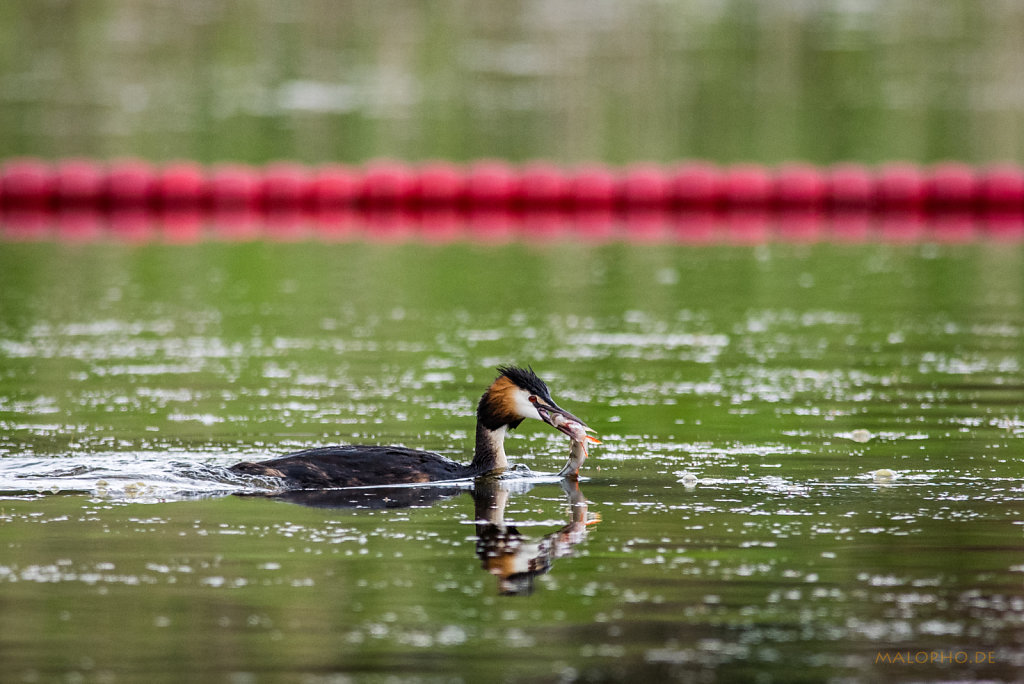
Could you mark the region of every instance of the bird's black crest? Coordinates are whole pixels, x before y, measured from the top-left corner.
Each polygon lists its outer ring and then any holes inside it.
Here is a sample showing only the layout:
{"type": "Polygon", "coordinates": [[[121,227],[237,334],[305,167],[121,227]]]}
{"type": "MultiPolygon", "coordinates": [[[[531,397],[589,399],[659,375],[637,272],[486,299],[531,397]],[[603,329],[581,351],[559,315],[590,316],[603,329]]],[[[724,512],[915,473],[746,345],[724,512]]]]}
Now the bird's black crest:
{"type": "Polygon", "coordinates": [[[515,384],[531,393],[550,400],[550,395],[547,385],[535,373],[530,366],[525,369],[513,366],[501,366],[497,368],[500,375],[505,377],[515,384]]]}

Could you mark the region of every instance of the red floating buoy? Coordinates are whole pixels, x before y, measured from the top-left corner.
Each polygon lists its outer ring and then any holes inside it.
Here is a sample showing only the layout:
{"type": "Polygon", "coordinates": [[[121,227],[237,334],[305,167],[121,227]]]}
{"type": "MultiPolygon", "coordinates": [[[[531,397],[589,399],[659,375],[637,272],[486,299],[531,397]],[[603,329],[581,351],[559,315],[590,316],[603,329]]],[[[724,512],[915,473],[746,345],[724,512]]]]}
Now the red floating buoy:
{"type": "Polygon", "coordinates": [[[591,208],[576,210],[571,217],[572,225],[576,236],[580,239],[593,243],[607,242],[615,237],[618,219],[613,210],[609,208],[591,208]]]}
{"type": "Polygon", "coordinates": [[[520,235],[533,243],[550,242],[561,238],[569,231],[569,220],[566,214],[557,208],[548,209],[533,207],[526,210],[517,221],[520,235]]]}
{"type": "Polygon", "coordinates": [[[312,207],[319,211],[328,211],[352,208],[357,200],[361,186],[361,178],[358,172],[350,167],[339,165],[327,165],[318,169],[310,182],[310,202],[312,207]]]}
{"type": "Polygon", "coordinates": [[[733,211],[729,212],[725,215],[723,238],[734,244],[756,244],[766,241],[770,235],[770,213],[764,209],[749,205],[738,207],[733,211]]]}
{"type": "Polygon", "coordinates": [[[522,207],[528,210],[538,209],[543,210],[560,209],[564,207],[568,197],[569,187],[569,182],[562,170],[552,164],[545,162],[533,162],[523,167],[520,177],[521,189],[521,201],[522,207]]]}
{"type": "Polygon", "coordinates": [[[931,239],[944,243],[965,243],[970,241],[976,236],[978,226],[976,220],[969,212],[955,211],[949,213],[944,212],[929,218],[929,231],[931,239]]]}
{"type": "Polygon", "coordinates": [[[16,210],[41,211],[50,208],[55,194],[55,176],[50,166],[41,160],[28,158],[10,160],[4,164],[0,177],[0,187],[5,208],[16,210]]]}
{"type": "Polygon", "coordinates": [[[865,209],[851,207],[850,210],[840,211],[831,216],[829,234],[832,239],[843,242],[862,242],[867,240],[871,235],[874,217],[865,209]]]}
{"type": "Polygon", "coordinates": [[[1015,241],[1024,238],[1024,212],[1019,209],[993,209],[985,213],[981,225],[986,236],[1001,241],[1015,241]]]}
{"type": "Polygon", "coordinates": [[[1024,211],[1024,171],[1019,166],[1008,164],[990,166],[982,172],[979,181],[979,205],[986,210],[1011,211],[1024,211]]]}
{"type": "Polygon", "coordinates": [[[104,194],[108,208],[115,209],[135,210],[148,208],[153,197],[153,192],[156,185],[156,175],[152,166],[142,160],[122,160],[113,162],[110,166],[107,174],[104,194]]]}
{"type": "Polygon", "coordinates": [[[917,210],[922,207],[925,196],[925,178],[918,167],[907,163],[892,163],[883,166],[879,170],[876,185],[876,193],[878,208],[884,211],[901,210],[917,210]]]}
{"type": "Polygon", "coordinates": [[[812,242],[821,239],[827,226],[824,213],[806,205],[800,205],[787,209],[782,209],[775,217],[777,221],[776,228],[777,234],[785,240],[793,242],[812,242]]]}
{"type": "Polygon", "coordinates": [[[161,234],[166,241],[177,244],[185,244],[198,242],[202,238],[206,220],[202,211],[192,208],[188,208],[183,205],[171,207],[161,216],[161,234]]]}
{"type": "Polygon", "coordinates": [[[767,169],[762,166],[754,164],[741,164],[732,167],[727,170],[723,177],[722,192],[724,204],[731,208],[763,208],[771,201],[773,184],[771,175],[767,169]]]}
{"type": "Polygon", "coordinates": [[[826,177],[826,192],[831,208],[838,210],[865,210],[871,208],[875,200],[875,176],[862,164],[845,163],[833,166],[829,171],[826,177]]]}
{"type": "Polygon", "coordinates": [[[616,175],[607,167],[599,165],[589,165],[578,168],[569,179],[569,184],[571,203],[576,210],[606,210],[612,207],[615,201],[618,183],[616,175]]]}
{"type": "Polygon", "coordinates": [[[362,200],[368,207],[378,209],[390,209],[406,207],[412,199],[415,184],[413,176],[406,165],[394,162],[384,161],[377,161],[370,164],[366,167],[362,180],[362,200]]]}
{"type": "Polygon", "coordinates": [[[722,196],[722,176],[718,168],[710,164],[698,162],[689,162],[679,166],[669,177],[670,192],[673,203],[682,208],[688,210],[713,208],[721,202],[722,196]]]}
{"type": "Polygon", "coordinates": [[[86,242],[99,239],[104,235],[105,219],[98,208],[91,206],[81,208],[69,207],[58,212],[56,217],[55,232],[59,239],[70,242],[86,242]]]}
{"type": "Polygon", "coordinates": [[[667,175],[661,167],[653,164],[636,164],[627,168],[621,178],[619,195],[621,204],[628,209],[663,209],[668,208],[670,196],[670,183],[667,175]]]}
{"type": "Polygon", "coordinates": [[[158,205],[165,209],[172,210],[193,211],[200,207],[203,201],[207,186],[205,175],[201,166],[193,162],[183,161],[168,164],[158,174],[155,183],[154,193],[158,205]]]}
{"type": "Polygon", "coordinates": [[[883,241],[898,243],[910,243],[920,240],[926,233],[926,222],[922,212],[902,211],[883,214],[878,218],[878,235],[883,241]]]}
{"type": "Polygon", "coordinates": [[[45,239],[52,234],[53,218],[52,212],[48,209],[10,209],[4,213],[3,219],[0,223],[0,239],[8,239],[22,241],[33,241],[45,239]]]}
{"type": "Polygon", "coordinates": [[[433,243],[451,242],[461,236],[463,221],[459,212],[453,207],[435,205],[431,210],[422,213],[419,219],[419,237],[426,242],[433,243]]]}
{"type": "Polygon", "coordinates": [[[755,163],[721,167],[697,160],[669,167],[644,162],[619,169],[594,163],[570,171],[544,160],[517,167],[498,160],[480,161],[467,168],[439,160],[414,167],[395,161],[373,161],[361,169],[331,164],[313,170],[293,162],[277,162],[260,169],[228,163],[209,170],[191,161],[173,162],[158,170],[145,161],[128,159],[109,164],[72,158],[52,164],[32,157],[5,161],[0,168],[0,204],[12,236],[31,237],[53,234],[75,240],[94,235],[99,221],[114,235],[133,241],[159,235],[174,241],[192,241],[206,234],[207,212],[214,211],[216,235],[246,238],[261,234],[288,240],[308,235],[311,209],[325,227],[317,230],[334,238],[352,236],[362,225],[366,235],[389,240],[418,233],[401,222],[416,221],[421,238],[447,241],[469,229],[474,238],[486,240],[548,240],[564,236],[571,225],[574,237],[600,239],[619,234],[631,241],[674,239],[703,241],[712,236],[744,241],[775,235],[794,240],[820,240],[828,227],[821,219],[826,211],[833,220],[831,233],[835,238],[857,240],[876,235],[888,240],[935,239],[958,241],[974,238],[978,231],[1010,238],[1024,233],[1024,167],[1012,163],[980,168],[949,161],[925,170],[911,163],[888,163],[874,170],[853,162],[822,169],[805,163],[788,163],[775,170],[755,163]],[[180,214],[155,231],[152,213],[180,214]],[[730,223],[728,231],[710,229],[722,217],[730,223]],[[573,212],[572,223],[565,223],[567,209],[573,212]],[[63,220],[67,230],[51,230],[63,220]]]}
{"type": "Polygon", "coordinates": [[[469,170],[466,179],[466,199],[469,206],[475,209],[499,210],[508,209],[518,194],[520,188],[518,175],[506,163],[499,161],[484,161],[473,165],[469,170]]]}
{"type": "Polygon", "coordinates": [[[672,227],[672,235],[679,243],[694,244],[707,244],[713,242],[719,223],[715,211],[711,209],[690,209],[678,216],[674,221],[672,227]]]}
{"type": "Polygon", "coordinates": [[[120,207],[114,206],[106,216],[107,223],[110,234],[122,241],[136,243],[148,242],[158,235],[157,224],[152,213],[143,207],[120,207]]]}
{"type": "Polygon", "coordinates": [[[470,208],[466,223],[466,230],[476,240],[492,244],[500,244],[509,242],[514,238],[517,221],[515,215],[509,209],[479,208],[470,208]]]}
{"type": "Polygon", "coordinates": [[[958,210],[963,211],[973,207],[977,198],[978,190],[977,179],[972,169],[965,164],[955,163],[944,163],[936,166],[932,169],[925,186],[926,198],[929,208],[941,211],[958,210]]]}
{"type": "Polygon", "coordinates": [[[670,213],[666,210],[652,207],[642,209],[638,211],[629,211],[620,216],[622,230],[621,234],[633,243],[647,243],[660,242],[670,235],[670,213]]]}
{"type": "Polygon", "coordinates": [[[783,165],[778,171],[775,178],[775,188],[776,200],[779,206],[784,209],[804,209],[815,210],[820,208],[824,203],[826,196],[827,184],[825,176],[815,167],[805,164],[794,163],[783,165]]]}
{"type": "Polygon", "coordinates": [[[77,210],[96,209],[99,205],[105,179],[104,169],[98,164],[91,161],[70,159],[62,161],[56,166],[55,175],[55,203],[60,209],[77,210]]]}
{"type": "Polygon", "coordinates": [[[462,204],[465,194],[466,181],[464,172],[454,164],[440,161],[426,163],[420,167],[415,177],[413,195],[416,202],[423,208],[436,209],[456,209],[462,204]]]}
{"type": "Polygon", "coordinates": [[[277,162],[269,165],[265,168],[260,181],[259,195],[264,209],[273,212],[294,212],[304,208],[310,188],[305,167],[294,163],[286,162],[277,162]]]}
{"type": "Polygon", "coordinates": [[[235,164],[224,164],[214,168],[210,176],[208,187],[210,206],[217,211],[251,210],[256,206],[259,195],[260,179],[255,170],[247,166],[235,164]]]}

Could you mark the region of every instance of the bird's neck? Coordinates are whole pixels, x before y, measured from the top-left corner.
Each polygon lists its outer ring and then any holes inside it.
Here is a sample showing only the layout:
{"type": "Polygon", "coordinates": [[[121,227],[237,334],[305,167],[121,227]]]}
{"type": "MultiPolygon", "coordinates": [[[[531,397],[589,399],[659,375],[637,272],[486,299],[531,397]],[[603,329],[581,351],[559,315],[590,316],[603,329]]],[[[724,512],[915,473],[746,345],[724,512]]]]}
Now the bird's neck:
{"type": "Polygon", "coordinates": [[[507,458],[504,449],[504,439],[508,429],[508,425],[503,425],[493,430],[486,427],[483,423],[478,421],[476,429],[476,437],[474,457],[470,467],[481,474],[497,470],[502,470],[508,467],[507,458]]]}

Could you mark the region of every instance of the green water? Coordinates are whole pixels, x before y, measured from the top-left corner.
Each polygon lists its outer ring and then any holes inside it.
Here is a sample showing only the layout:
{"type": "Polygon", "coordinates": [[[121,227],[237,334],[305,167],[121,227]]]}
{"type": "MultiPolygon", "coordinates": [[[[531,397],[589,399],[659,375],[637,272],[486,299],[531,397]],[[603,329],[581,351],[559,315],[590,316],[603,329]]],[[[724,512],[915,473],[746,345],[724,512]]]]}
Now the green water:
{"type": "MultiPolygon", "coordinates": [[[[0,249],[0,649],[4,681],[158,682],[517,681],[607,681],[648,676],[670,681],[1012,681],[1024,663],[1022,407],[1023,400],[1024,252],[1019,245],[876,245],[652,246],[209,243],[190,246],[5,244],[0,249]],[[334,442],[402,443],[469,460],[475,402],[501,362],[533,363],[558,402],[587,420],[603,439],[583,469],[582,508],[550,477],[508,483],[484,502],[499,503],[493,527],[477,529],[473,497],[464,490],[418,506],[383,509],[319,508],[231,493],[238,485],[218,477],[229,463],[334,442]],[[536,574],[504,584],[499,575],[532,559],[536,574]]],[[[525,424],[507,440],[510,457],[540,474],[558,471],[568,450],[564,436],[539,423],[525,424]]]]}
{"type": "Polygon", "coordinates": [[[768,2],[760,0],[624,0],[617,2],[446,0],[436,2],[227,0],[215,3],[156,0],[4,0],[0,9],[0,155],[117,157],[262,162],[282,158],[309,162],[359,162],[372,158],[473,160],[482,157],[623,163],[696,157],[725,162],[944,160],[979,162],[1024,159],[1024,104],[1020,101],[1024,7],[1013,1],[943,0],[768,2]]]}

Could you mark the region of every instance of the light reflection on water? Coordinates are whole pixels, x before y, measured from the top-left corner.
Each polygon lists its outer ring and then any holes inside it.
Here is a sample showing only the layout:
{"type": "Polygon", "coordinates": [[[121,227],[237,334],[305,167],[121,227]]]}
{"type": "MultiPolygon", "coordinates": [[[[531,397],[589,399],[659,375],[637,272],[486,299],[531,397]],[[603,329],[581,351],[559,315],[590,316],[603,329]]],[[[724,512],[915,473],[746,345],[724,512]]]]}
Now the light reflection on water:
{"type": "Polygon", "coordinates": [[[122,681],[167,671],[170,681],[276,678],[328,682],[333,674],[460,679],[623,679],[638,673],[670,679],[888,681],[955,679],[1011,680],[1024,664],[1021,542],[1024,482],[1019,470],[1023,373],[1017,360],[1024,321],[1019,247],[949,246],[923,257],[918,247],[862,246],[495,248],[451,246],[422,257],[422,245],[205,245],[191,247],[8,245],[0,256],[0,278],[9,304],[0,310],[0,595],[0,643],[14,678],[122,681]],[[558,400],[600,431],[575,499],[553,476],[568,452],[564,437],[539,425],[524,425],[508,441],[509,455],[535,473],[483,505],[467,485],[338,498],[338,494],[285,496],[229,474],[223,466],[326,442],[398,442],[468,461],[475,401],[500,361],[532,361],[558,400]],[[900,665],[878,662],[878,653],[993,653],[993,663],[900,665]],[[339,263],[360,271],[356,281],[338,276],[339,263]],[[527,304],[521,292],[558,293],[527,304]]]}

